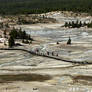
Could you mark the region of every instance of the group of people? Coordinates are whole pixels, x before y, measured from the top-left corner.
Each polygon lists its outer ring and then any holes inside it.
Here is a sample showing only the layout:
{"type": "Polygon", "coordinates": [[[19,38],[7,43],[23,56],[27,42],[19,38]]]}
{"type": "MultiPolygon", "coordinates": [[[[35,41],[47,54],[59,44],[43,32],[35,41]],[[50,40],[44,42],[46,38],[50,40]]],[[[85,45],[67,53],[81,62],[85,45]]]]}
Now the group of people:
{"type": "Polygon", "coordinates": [[[45,52],[40,52],[40,50],[38,48],[34,50],[35,55],[36,54],[48,56],[58,56],[58,53],[56,53],[53,51],[51,52],[47,51],[44,53],[45,52]]]}
{"type": "Polygon", "coordinates": [[[48,52],[47,50],[47,55],[49,56],[50,55],[54,56],[58,56],[58,53],[52,52],[48,52]]]}

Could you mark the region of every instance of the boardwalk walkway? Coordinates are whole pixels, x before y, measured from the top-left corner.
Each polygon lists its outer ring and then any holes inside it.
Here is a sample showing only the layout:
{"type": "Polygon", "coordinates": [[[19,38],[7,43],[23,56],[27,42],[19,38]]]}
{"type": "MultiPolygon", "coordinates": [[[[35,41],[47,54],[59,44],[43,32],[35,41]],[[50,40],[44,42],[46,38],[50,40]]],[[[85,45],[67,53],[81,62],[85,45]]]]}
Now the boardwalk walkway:
{"type": "Polygon", "coordinates": [[[63,59],[61,57],[57,56],[48,55],[35,52],[30,50],[24,49],[20,48],[22,49],[18,48],[0,48],[0,50],[19,50],[27,52],[33,55],[35,55],[49,58],[62,61],[76,64],[92,64],[91,62],[86,62],[82,61],[82,62],[75,61],[63,59]]]}

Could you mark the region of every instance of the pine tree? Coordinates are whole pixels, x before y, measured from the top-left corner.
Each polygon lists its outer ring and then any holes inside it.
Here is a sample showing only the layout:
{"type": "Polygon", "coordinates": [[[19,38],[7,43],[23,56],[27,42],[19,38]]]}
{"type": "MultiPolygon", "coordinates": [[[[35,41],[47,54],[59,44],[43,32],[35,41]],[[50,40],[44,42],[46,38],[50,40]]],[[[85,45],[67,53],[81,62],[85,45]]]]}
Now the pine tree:
{"type": "Polygon", "coordinates": [[[25,31],[23,31],[22,38],[22,39],[26,39],[27,35],[25,31]]]}
{"type": "Polygon", "coordinates": [[[65,23],[65,27],[68,27],[68,23],[66,21],[65,23]]]}
{"type": "Polygon", "coordinates": [[[82,27],[82,22],[80,20],[79,27],[82,27]]]}
{"type": "Polygon", "coordinates": [[[15,41],[13,36],[10,36],[9,40],[8,41],[9,47],[11,48],[15,45],[15,41]]]}
{"type": "Polygon", "coordinates": [[[73,20],[71,25],[73,27],[71,28],[75,28],[76,25],[74,21],[73,20]]]}
{"type": "Polygon", "coordinates": [[[72,25],[71,21],[70,23],[69,21],[68,27],[71,27],[72,25]]]}
{"type": "Polygon", "coordinates": [[[67,42],[67,45],[70,45],[71,43],[71,39],[70,36],[67,42]]]}
{"type": "Polygon", "coordinates": [[[6,31],[5,29],[3,33],[5,38],[6,38],[6,31]]]}

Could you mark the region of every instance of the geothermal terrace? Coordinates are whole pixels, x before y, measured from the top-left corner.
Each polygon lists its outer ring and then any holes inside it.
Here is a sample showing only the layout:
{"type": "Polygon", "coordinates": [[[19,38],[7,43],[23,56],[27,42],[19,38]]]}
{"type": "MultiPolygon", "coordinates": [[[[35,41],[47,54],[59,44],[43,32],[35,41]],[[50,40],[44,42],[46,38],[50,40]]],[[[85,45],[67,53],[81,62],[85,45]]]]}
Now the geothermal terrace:
{"type": "MultiPolygon", "coordinates": [[[[91,92],[92,90],[92,66],[91,64],[83,63],[85,64],[79,63],[75,63],[65,62],[62,60],[58,60],[51,58],[34,55],[24,51],[16,50],[0,50],[0,92],[91,92]]],[[[60,12],[56,12],[52,13],[47,13],[47,16],[50,17],[57,19],[57,23],[44,24],[40,24],[24,25],[17,26],[15,27],[20,27],[33,37],[35,40],[32,44],[28,45],[24,45],[15,48],[21,48],[26,49],[30,51],[34,51],[35,49],[39,49],[41,54],[45,54],[49,51],[51,57],[51,53],[54,52],[55,56],[58,54],[58,57],[63,59],[66,60],[78,62],[85,62],[92,63],[92,29],[89,29],[85,27],[79,28],[67,28],[61,27],[63,26],[65,21],[79,20],[89,22],[87,21],[91,21],[92,18],[89,16],[80,16],[76,17],[72,16],[73,17],[68,16],[68,17],[63,14],[60,12]],[[71,46],[66,44],[69,37],[70,35],[72,42],[71,46]],[[55,43],[59,42],[59,44],[55,43]]]]}

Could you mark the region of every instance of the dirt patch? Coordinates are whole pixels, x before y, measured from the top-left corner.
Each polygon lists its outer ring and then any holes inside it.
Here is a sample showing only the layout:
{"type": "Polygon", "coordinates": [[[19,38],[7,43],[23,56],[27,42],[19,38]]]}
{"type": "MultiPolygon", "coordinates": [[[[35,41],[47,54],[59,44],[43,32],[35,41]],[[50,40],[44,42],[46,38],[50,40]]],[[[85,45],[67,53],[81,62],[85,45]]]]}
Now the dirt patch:
{"type": "Polygon", "coordinates": [[[92,85],[92,76],[80,75],[76,76],[73,77],[74,83],[79,83],[85,85],[92,85]]]}
{"type": "Polygon", "coordinates": [[[3,83],[7,82],[20,81],[38,81],[42,82],[46,80],[50,80],[51,78],[51,76],[47,75],[33,74],[19,74],[15,75],[0,75],[0,82],[3,83]]]}

